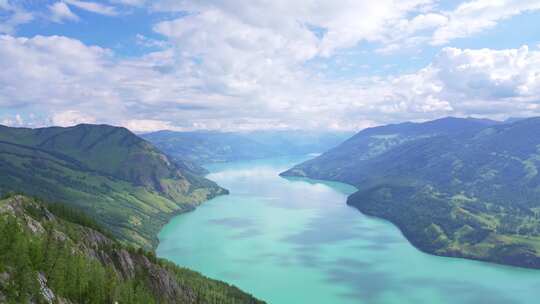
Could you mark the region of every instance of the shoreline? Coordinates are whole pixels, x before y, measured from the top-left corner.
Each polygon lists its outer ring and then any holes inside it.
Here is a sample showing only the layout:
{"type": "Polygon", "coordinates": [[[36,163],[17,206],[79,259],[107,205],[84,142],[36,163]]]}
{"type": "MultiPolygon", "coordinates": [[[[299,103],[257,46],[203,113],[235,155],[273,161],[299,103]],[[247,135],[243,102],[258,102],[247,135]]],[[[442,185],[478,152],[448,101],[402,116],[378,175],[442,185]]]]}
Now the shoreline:
{"type": "MultiPolygon", "coordinates": [[[[353,193],[349,194],[347,198],[346,204],[354,208],[364,215],[386,221],[395,226],[409,243],[420,252],[434,256],[449,258],[454,258],[488,263],[500,266],[532,270],[540,270],[540,264],[533,266],[528,266],[527,264],[511,262],[505,262],[501,260],[486,258],[463,254],[457,251],[446,253],[431,251],[419,245],[415,240],[413,234],[400,224],[385,216],[370,212],[358,205],[351,202],[351,197],[355,194],[361,192],[357,190],[353,193]]],[[[316,178],[310,178],[308,174],[298,174],[290,169],[278,174],[282,177],[287,178],[304,178],[318,181],[335,182],[346,184],[358,189],[356,186],[341,180],[316,178]]]]}

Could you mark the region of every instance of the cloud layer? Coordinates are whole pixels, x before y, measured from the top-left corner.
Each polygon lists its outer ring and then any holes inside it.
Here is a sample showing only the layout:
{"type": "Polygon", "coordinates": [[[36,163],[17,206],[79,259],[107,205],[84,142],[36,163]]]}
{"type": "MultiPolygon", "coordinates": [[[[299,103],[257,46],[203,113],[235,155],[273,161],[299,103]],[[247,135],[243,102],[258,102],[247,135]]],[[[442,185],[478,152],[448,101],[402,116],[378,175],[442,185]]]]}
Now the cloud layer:
{"type": "Polygon", "coordinates": [[[83,122],[96,122],[124,125],[135,131],[204,129],[235,130],[281,128],[306,129],[357,129],[377,124],[406,120],[428,119],[448,115],[471,115],[495,118],[540,114],[540,50],[534,46],[503,50],[481,49],[463,49],[447,46],[453,39],[469,36],[493,27],[500,21],[522,13],[540,9],[539,1],[469,1],[449,11],[437,9],[437,3],[430,0],[339,1],[340,6],[328,1],[251,1],[250,5],[238,6],[237,1],[166,1],[120,0],[105,4],[75,0],[52,2],[48,7],[47,19],[62,23],[81,20],[71,8],[113,17],[120,14],[120,6],[132,6],[164,16],[151,27],[161,40],[138,35],[137,42],[155,49],[137,57],[124,57],[109,49],[84,43],[77,39],[59,36],[16,37],[14,30],[17,23],[11,19],[27,10],[4,0],[0,0],[0,9],[9,12],[0,24],[0,55],[0,107],[11,111],[0,123],[16,125],[70,125],[83,122]],[[414,71],[403,74],[394,73],[383,76],[357,76],[333,78],[310,66],[309,62],[331,60],[346,51],[364,44],[378,44],[377,52],[389,53],[422,45],[443,45],[431,62],[414,71]]]}

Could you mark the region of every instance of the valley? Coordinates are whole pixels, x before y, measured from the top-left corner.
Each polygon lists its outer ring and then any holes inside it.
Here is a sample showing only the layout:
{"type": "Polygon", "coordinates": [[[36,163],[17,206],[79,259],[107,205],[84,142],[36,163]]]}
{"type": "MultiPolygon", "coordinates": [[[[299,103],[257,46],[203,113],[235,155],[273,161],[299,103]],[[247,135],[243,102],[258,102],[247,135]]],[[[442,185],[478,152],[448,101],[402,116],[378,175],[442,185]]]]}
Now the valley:
{"type": "Polygon", "coordinates": [[[383,1],[353,0],[237,1],[225,0],[0,0],[0,304],[537,304],[540,293],[540,30],[540,0],[387,0],[383,1]]]}
{"type": "MultiPolygon", "coordinates": [[[[0,253],[0,269],[10,278],[7,284],[0,282],[0,297],[37,299],[46,295],[37,292],[34,275],[41,274],[54,296],[69,299],[92,298],[85,290],[108,271],[114,271],[115,290],[102,289],[95,297],[131,299],[130,303],[161,301],[168,303],[258,303],[256,297],[270,303],[404,303],[469,303],[477,300],[530,303],[540,280],[534,268],[539,268],[540,243],[537,198],[537,136],[525,136],[537,129],[538,119],[521,120],[509,123],[474,119],[446,118],[422,123],[407,123],[367,129],[342,142],[340,134],[322,144],[319,136],[304,140],[305,147],[330,149],[319,155],[291,146],[280,152],[253,143],[249,155],[234,153],[247,147],[226,134],[218,144],[217,133],[193,142],[176,142],[186,134],[169,134],[155,145],[170,145],[167,155],[154,145],[123,128],[101,125],[80,125],[69,128],[26,129],[2,127],[0,134],[0,189],[5,197],[2,214],[6,234],[16,222],[19,245],[5,244],[5,253],[21,252],[25,262],[0,253]],[[52,252],[67,263],[66,270],[82,272],[87,281],[77,281],[79,294],[54,276],[68,277],[66,273],[55,274],[51,266],[29,252],[48,252],[51,245],[77,252],[80,266],[60,251],[52,252]],[[15,278],[23,273],[30,287],[23,289],[15,278]],[[468,277],[456,280],[457,273],[468,273],[468,277]],[[172,156],[179,145],[189,147],[172,156]],[[79,266],[94,269],[87,274],[79,266]],[[57,237],[44,239],[48,233],[57,237]],[[12,268],[23,263],[26,268],[12,268]],[[497,277],[486,284],[484,279],[497,277]],[[335,140],[337,147],[328,147],[335,140]]],[[[298,137],[294,134],[288,139],[273,139],[283,144],[298,137]]]]}
{"type": "Polygon", "coordinates": [[[401,304],[532,303],[536,301],[540,279],[538,270],[504,266],[464,259],[441,257],[425,254],[414,247],[393,224],[375,217],[367,216],[347,204],[347,197],[356,191],[354,187],[341,183],[301,178],[282,178],[277,174],[308,157],[284,157],[260,160],[208,165],[209,178],[230,190],[230,195],[217,197],[204,204],[195,211],[177,216],[163,228],[159,235],[160,242],[157,251],[157,255],[211,277],[231,283],[269,303],[359,304],[401,304]]]}

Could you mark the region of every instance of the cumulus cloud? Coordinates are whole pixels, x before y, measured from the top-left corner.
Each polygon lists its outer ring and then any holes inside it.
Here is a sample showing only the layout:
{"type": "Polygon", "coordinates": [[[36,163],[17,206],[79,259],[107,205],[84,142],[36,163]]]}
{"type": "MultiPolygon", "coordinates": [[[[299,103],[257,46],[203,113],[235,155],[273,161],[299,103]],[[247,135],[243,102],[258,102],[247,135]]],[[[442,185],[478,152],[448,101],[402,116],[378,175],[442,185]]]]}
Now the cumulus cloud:
{"type": "MultiPolygon", "coordinates": [[[[437,8],[437,1],[427,0],[410,0],[404,1],[384,0],[380,1],[348,0],[329,1],[315,0],[299,0],[294,2],[281,0],[271,1],[256,0],[247,5],[238,6],[234,0],[201,0],[195,1],[157,0],[146,4],[153,10],[168,12],[190,12],[194,15],[216,12],[213,16],[225,22],[232,20],[245,29],[258,29],[277,34],[284,39],[297,41],[301,44],[318,50],[304,55],[330,56],[340,50],[352,47],[364,42],[376,42],[381,44],[380,52],[392,52],[404,48],[409,48],[428,43],[435,45],[444,45],[457,38],[468,37],[496,26],[499,22],[523,13],[540,10],[540,2],[533,0],[503,0],[499,1],[483,0],[465,1],[452,10],[441,10],[437,8]],[[318,41],[314,42],[306,33],[300,34],[305,31],[313,31],[314,28],[319,31],[318,41]]],[[[204,20],[198,20],[199,24],[204,20]]]]}
{"type": "Polygon", "coordinates": [[[51,19],[52,21],[61,23],[65,20],[70,20],[74,21],[79,20],[79,17],[73,13],[67,5],[63,2],[56,2],[56,3],[49,5],[49,10],[51,14],[51,19]]]}
{"type": "Polygon", "coordinates": [[[129,129],[134,132],[144,133],[145,132],[150,132],[158,130],[171,130],[182,131],[183,129],[175,126],[169,121],[156,120],[146,119],[140,119],[138,120],[126,120],[121,123],[123,126],[129,129]]]}
{"type": "MultiPolygon", "coordinates": [[[[392,30],[395,23],[413,13],[431,4],[432,0],[408,0],[404,1],[390,0],[375,1],[359,0],[353,0],[325,1],[317,0],[287,1],[283,0],[271,1],[251,1],[249,5],[238,6],[236,1],[231,0],[219,1],[212,0],[196,1],[183,1],[161,0],[153,2],[152,9],[162,11],[186,11],[194,13],[185,19],[190,19],[200,25],[209,26],[218,22],[223,22],[236,29],[273,35],[280,39],[293,51],[293,55],[302,57],[312,57],[316,55],[329,56],[337,50],[354,46],[363,41],[385,41],[392,30]],[[316,39],[313,32],[314,27],[325,33],[316,39]]],[[[178,26],[191,22],[178,20],[178,26]]],[[[174,26],[173,22],[169,23],[168,27],[174,26]]],[[[243,40],[247,40],[250,36],[245,36],[243,40]]]]}
{"type": "MultiPolygon", "coordinates": [[[[328,80],[296,65],[294,70],[288,67],[291,62],[266,62],[261,65],[234,61],[228,66],[202,66],[195,61],[185,60],[185,56],[196,56],[204,47],[186,55],[182,49],[172,48],[131,59],[119,59],[109,50],[84,44],[77,40],[59,36],[27,38],[0,36],[0,85],[0,106],[9,109],[28,109],[46,115],[56,125],[67,125],[85,122],[99,122],[123,125],[135,131],[144,132],[160,129],[190,130],[194,129],[238,130],[284,128],[308,129],[314,128],[355,129],[375,124],[414,119],[427,119],[447,115],[472,115],[499,118],[540,114],[540,51],[524,47],[506,50],[444,48],[431,63],[413,73],[383,77],[371,77],[336,80],[328,80]]],[[[183,32],[170,31],[171,37],[182,37],[183,32]]]]}
{"type": "MultiPolygon", "coordinates": [[[[23,38],[12,35],[0,36],[0,106],[13,113],[23,109],[41,114],[46,122],[64,125],[93,121],[114,124],[120,124],[139,132],[166,129],[184,130],[197,129],[231,130],[305,128],[357,129],[375,124],[414,119],[427,119],[447,115],[473,115],[499,118],[537,114],[540,97],[540,50],[533,46],[504,50],[443,48],[431,63],[413,72],[385,76],[329,78],[308,65],[315,60],[328,60],[365,42],[374,42],[381,46],[378,52],[390,52],[427,43],[444,44],[456,38],[469,36],[492,27],[501,20],[539,8],[538,1],[469,1],[450,11],[438,11],[433,0],[382,0],[378,1],[348,0],[250,1],[249,5],[240,5],[234,0],[156,0],[115,0],[105,4],[89,1],[67,0],[52,4],[49,8],[55,21],[73,20],[77,17],[70,9],[77,8],[105,15],[118,15],[119,5],[146,6],[153,12],[165,12],[152,29],[162,37],[136,35],[136,42],[150,52],[139,57],[120,58],[112,50],[85,44],[76,39],[58,36],[23,38]]],[[[15,11],[9,1],[0,0],[0,9],[15,11]]],[[[24,124],[32,124],[31,119],[24,119],[24,124]]]]}
{"type": "Polygon", "coordinates": [[[535,0],[503,0],[499,1],[487,0],[474,0],[459,5],[454,11],[441,13],[447,18],[447,22],[438,27],[434,33],[432,43],[435,44],[444,44],[455,38],[467,37],[487,29],[494,27],[500,21],[525,12],[530,11],[540,10],[540,2],[535,0]]]}
{"type": "Polygon", "coordinates": [[[93,96],[99,96],[103,95],[96,80],[100,78],[107,60],[110,53],[106,50],[95,46],[88,47],[76,40],[58,36],[51,36],[47,37],[39,36],[30,39],[26,38],[18,38],[4,35],[0,37],[0,82],[3,88],[0,97],[0,106],[13,106],[22,105],[40,100],[48,104],[66,105],[70,103],[70,97],[79,100],[93,96]],[[26,92],[21,94],[21,90],[26,92]]]}
{"type": "MultiPolygon", "coordinates": [[[[297,49],[292,55],[305,56],[331,56],[337,52],[357,45],[363,42],[381,43],[380,52],[393,52],[400,49],[415,47],[422,44],[444,45],[457,38],[469,37],[475,34],[495,27],[500,21],[528,12],[540,10],[540,3],[535,0],[477,0],[465,1],[452,10],[442,10],[438,8],[438,0],[339,0],[335,1],[319,0],[276,1],[255,0],[243,5],[233,0],[110,0],[106,3],[94,1],[78,0],[64,0],[50,6],[55,21],[75,18],[69,7],[109,16],[118,16],[124,6],[146,7],[150,13],[158,12],[173,13],[188,13],[187,19],[202,25],[207,29],[218,22],[232,26],[243,31],[267,33],[280,38],[288,47],[297,49]],[[312,39],[311,35],[316,35],[316,41],[312,39]]],[[[4,33],[13,33],[18,25],[30,22],[41,14],[37,11],[29,11],[25,9],[26,3],[7,0],[0,0],[0,10],[11,12],[7,16],[0,17],[0,30],[4,33]]]]}
{"type": "Polygon", "coordinates": [[[0,0],[0,33],[14,33],[16,29],[19,25],[25,24],[31,22],[35,18],[34,14],[26,10],[22,6],[13,3],[7,0],[0,0]]]}
{"type": "Polygon", "coordinates": [[[68,110],[57,113],[54,113],[51,118],[51,123],[55,126],[61,126],[65,127],[67,126],[71,126],[83,123],[95,123],[96,119],[92,116],[84,114],[76,110],[68,110]]]}
{"type": "Polygon", "coordinates": [[[527,115],[537,114],[538,106],[540,102],[540,51],[530,51],[526,45],[518,49],[500,50],[481,49],[477,50],[464,50],[453,48],[445,48],[435,60],[433,67],[446,89],[444,93],[462,104],[462,112],[481,111],[494,111],[498,112],[509,111],[525,111],[527,115]],[[494,108],[493,105],[501,105],[503,108],[494,108]]]}
{"type": "Polygon", "coordinates": [[[24,120],[20,114],[17,114],[11,117],[7,117],[1,120],[1,124],[4,125],[14,127],[18,127],[26,125],[24,120]]]}

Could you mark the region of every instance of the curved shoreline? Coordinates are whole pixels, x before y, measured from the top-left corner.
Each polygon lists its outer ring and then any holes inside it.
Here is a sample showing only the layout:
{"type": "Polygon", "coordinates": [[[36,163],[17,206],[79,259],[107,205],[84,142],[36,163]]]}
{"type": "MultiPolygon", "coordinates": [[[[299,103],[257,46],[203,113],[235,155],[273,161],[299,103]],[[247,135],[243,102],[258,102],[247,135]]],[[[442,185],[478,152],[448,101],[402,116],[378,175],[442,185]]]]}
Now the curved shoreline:
{"type": "MultiPolygon", "coordinates": [[[[398,228],[407,241],[418,250],[424,253],[441,257],[456,258],[491,263],[504,266],[513,267],[517,267],[525,269],[540,269],[540,259],[536,256],[503,256],[498,258],[494,258],[490,256],[484,257],[465,254],[459,251],[450,251],[444,252],[432,250],[422,245],[419,238],[415,238],[415,234],[398,221],[388,216],[374,212],[370,212],[367,208],[362,208],[364,202],[356,203],[352,201],[352,198],[362,192],[361,191],[357,191],[348,196],[347,201],[347,205],[353,207],[366,216],[372,216],[387,221],[398,228]]],[[[334,179],[312,178],[304,172],[301,174],[291,169],[288,170],[279,174],[282,178],[305,178],[315,180],[344,183],[358,189],[356,186],[346,182],[346,181],[334,179]]]]}
{"type": "Polygon", "coordinates": [[[349,203],[350,195],[347,201],[347,205],[353,207],[365,216],[372,217],[377,219],[386,221],[396,227],[407,241],[415,248],[419,251],[426,254],[434,256],[441,257],[459,259],[474,261],[493,264],[499,266],[525,269],[530,270],[540,270],[540,266],[536,267],[530,267],[524,266],[520,264],[514,264],[501,262],[496,260],[484,259],[478,257],[456,254],[447,254],[430,251],[422,246],[412,238],[412,233],[408,233],[408,230],[402,227],[402,226],[388,218],[381,215],[374,214],[367,211],[356,205],[349,203]]]}

